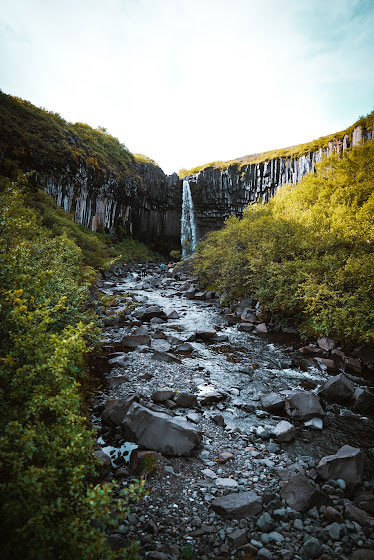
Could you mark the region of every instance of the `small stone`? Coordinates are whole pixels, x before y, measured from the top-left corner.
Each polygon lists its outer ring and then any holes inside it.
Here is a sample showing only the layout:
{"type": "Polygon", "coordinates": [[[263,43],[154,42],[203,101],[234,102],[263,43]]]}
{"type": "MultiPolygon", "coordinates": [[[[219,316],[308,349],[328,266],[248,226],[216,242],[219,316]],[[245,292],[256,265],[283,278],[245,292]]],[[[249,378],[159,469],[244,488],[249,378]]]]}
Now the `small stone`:
{"type": "Polygon", "coordinates": [[[273,431],[274,436],[279,440],[277,441],[286,442],[291,441],[294,437],[295,428],[294,425],[284,420],[281,420],[275,427],[273,431]]]}
{"type": "Polygon", "coordinates": [[[230,452],[223,452],[219,454],[218,461],[222,464],[223,464],[230,460],[234,459],[234,454],[230,452]]]}
{"type": "Polygon", "coordinates": [[[233,479],[229,478],[216,478],[215,483],[218,487],[229,488],[235,488],[238,486],[238,482],[233,479]]]}
{"type": "Polygon", "coordinates": [[[305,422],[304,421],[304,426],[307,427],[317,430],[322,430],[323,428],[323,420],[320,418],[315,417],[305,422]]]}
{"type": "Polygon", "coordinates": [[[299,552],[303,560],[310,560],[318,558],[322,554],[322,549],[321,545],[317,539],[313,537],[309,538],[311,539],[306,540],[304,544],[301,548],[299,552]]]}
{"type": "Polygon", "coordinates": [[[274,558],[273,554],[269,549],[265,548],[262,548],[258,550],[256,558],[258,560],[274,560],[274,558]]]}
{"type": "Polygon", "coordinates": [[[242,546],[247,543],[247,531],[244,529],[238,529],[230,533],[228,537],[233,549],[240,548],[238,547],[242,546]]]}
{"type": "Polygon", "coordinates": [[[337,522],[334,522],[326,527],[325,530],[328,534],[331,539],[335,541],[341,540],[340,539],[341,535],[343,531],[343,529],[342,525],[337,522]]]}
{"type": "Polygon", "coordinates": [[[275,526],[275,524],[272,518],[268,512],[264,512],[257,521],[256,526],[262,531],[266,531],[264,532],[271,531],[275,526]]]}

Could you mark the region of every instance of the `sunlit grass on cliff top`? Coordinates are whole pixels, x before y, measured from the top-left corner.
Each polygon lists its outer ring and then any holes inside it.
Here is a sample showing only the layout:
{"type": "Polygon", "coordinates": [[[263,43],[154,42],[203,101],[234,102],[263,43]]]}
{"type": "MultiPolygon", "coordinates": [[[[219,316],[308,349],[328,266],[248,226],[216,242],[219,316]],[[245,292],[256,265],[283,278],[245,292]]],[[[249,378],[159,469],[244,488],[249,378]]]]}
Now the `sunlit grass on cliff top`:
{"type": "Polygon", "coordinates": [[[328,146],[328,143],[334,140],[342,141],[346,133],[351,141],[353,130],[358,125],[365,129],[374,126],[374,111],[365,116],[361,116],[354,124],[342,131],[325,136],[319,138],[310,142],[280,149],[276,149],[260,153],[243,156],[238,158],[226,161],[215,161],[197,166],[190,169],[180,169],[178,172],[179,177],[183,178],[187,176],[197,174],[203,170],[211,167],[222,170],[234,165],[240,169],[249,164],[260,163],[269,160],[279,158],[291,158],[298,157],[328,146]]]}

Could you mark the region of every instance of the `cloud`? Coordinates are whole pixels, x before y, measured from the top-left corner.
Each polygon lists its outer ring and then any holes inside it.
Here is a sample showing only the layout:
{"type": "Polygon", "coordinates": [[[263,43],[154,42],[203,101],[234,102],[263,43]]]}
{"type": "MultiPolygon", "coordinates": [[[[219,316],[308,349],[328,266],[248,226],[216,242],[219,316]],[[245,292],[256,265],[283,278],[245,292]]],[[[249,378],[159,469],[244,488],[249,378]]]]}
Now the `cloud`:
{"type": "Polygon", "coordinates": [[[2,89],[58,112],[68,119],[106,127],[132,150],[148,154],[169,172],[216,159],[228,159],[245,154],[305,141],[348,125],[360,114],[368,111],[374,88],[371,67],[374,45],[372,35],[374,9],[372,2],[344,0],[324,2],[257,0],[108,0],[104,5],[100,0],[56,1],[3,0],[0,47],[2,89]]]}

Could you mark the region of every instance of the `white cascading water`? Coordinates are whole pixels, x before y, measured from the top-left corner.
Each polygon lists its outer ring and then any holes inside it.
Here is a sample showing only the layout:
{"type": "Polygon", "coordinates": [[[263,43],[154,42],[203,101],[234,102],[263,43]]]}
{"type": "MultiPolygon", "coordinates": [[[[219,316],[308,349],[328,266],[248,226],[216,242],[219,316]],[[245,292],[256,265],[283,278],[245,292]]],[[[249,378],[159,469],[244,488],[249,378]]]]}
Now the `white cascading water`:
{"type": "Polygon", "coordinates": [[[196,229],[195,225],[193,201],[188,180],[183,180],[183,191],[182,208],[181,231],[181,236],[182,258],[186,258],[194,252],[196,245],[196,229]]]}

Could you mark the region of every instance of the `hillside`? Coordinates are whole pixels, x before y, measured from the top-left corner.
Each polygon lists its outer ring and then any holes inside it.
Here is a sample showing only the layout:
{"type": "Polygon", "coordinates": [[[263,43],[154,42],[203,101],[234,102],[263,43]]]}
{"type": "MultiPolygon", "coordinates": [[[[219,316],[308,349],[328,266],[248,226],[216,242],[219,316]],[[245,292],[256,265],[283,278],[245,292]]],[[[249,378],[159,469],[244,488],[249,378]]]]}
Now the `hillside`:
{"type": "Polygon", "coordinates": [[[267,204],[258,203],[248,206],[241,220],[233,216],[228,219],[222,230],[210,233],[200,244],[195,259],[195,269],[202,283],[225,292],[229,301],[254,296],[273,316],[273,322],[283,325],[296,324],[308,335],[318,336],[327,335],[346,343],[355,343],[374,340],[374,253],[373,249],[374,239],[373,213],[374,205],[374,139],[353,148],[340,157],[334,154],[316,165],[316,172],[306,174],[295,188],[289,184],[282,187],[267,204]]]}

